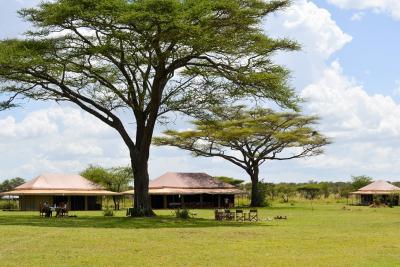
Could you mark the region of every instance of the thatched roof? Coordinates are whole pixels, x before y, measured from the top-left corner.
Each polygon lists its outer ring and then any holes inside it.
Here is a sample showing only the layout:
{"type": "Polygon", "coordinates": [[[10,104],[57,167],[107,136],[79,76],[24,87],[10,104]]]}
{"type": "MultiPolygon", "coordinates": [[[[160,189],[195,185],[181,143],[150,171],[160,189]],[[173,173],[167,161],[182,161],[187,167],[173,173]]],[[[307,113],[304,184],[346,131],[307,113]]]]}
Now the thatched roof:
{"type": "Polygon", "coordinates": [[[43,174],[17,187],[13,191],[0,193],[0,195],[69,195],[117,195],[118,193],[113,192],[105,190],[101,186],[90,181],[79,175],[57,174],[43,174]]]}
{"type": "Polygon", "coordinates": [[[379,181],[375,181],[370,184],[366,186],[361,188],[355,192],[352,192],[352,194],[360,194],[358,195],[365,194],[390,194],[398,192],[400,193],[400,188],[389,183],[383,180],[377,180],[379,181]]]}
{"type": "MultiPolygon", "coordinates": [[[[186,173],[168,172],[163,175],[159,177],[154,180],[150,181],[149,186],[149,194],[154,195],[175,195],[179,194],[183,195],[204,194],[239,194],[244,193],[232,185],[221,181],[205,173],[186,173]]],[[[132,194],[135,192],[132,190],[124,192],[124,194],[132,194]]]]}

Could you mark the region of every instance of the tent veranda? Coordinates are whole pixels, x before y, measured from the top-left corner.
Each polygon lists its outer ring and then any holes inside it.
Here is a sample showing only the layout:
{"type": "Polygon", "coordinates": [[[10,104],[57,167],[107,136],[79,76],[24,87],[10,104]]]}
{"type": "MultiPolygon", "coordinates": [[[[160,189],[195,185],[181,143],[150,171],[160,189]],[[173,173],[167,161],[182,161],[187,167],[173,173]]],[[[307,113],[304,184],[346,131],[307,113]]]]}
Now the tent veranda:
{"type": "Polygon", "coordinates": [[[67,203],[70,210],[101,210],[102,206],[102,201],[104,196],[111,196],[119,195],[121,194],[105,190],[101,186],[90,181],[79,175],[57,174],[43,174],[17,187],[15,190],[7,192],[0,193],[0,196],[19,196],[19,206],[20,210],[39,210],[40,205],[45,202],[56,205],[62,202],[67,203]]]}

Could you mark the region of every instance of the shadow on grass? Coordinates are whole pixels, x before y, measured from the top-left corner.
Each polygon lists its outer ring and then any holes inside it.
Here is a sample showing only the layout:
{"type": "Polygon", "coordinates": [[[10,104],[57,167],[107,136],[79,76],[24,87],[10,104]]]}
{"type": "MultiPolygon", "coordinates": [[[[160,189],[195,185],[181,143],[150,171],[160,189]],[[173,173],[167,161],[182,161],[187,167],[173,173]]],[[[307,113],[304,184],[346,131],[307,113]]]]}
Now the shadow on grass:
{"type": "Polygon", "coordinates": [[[66,218],[44,218],[35,216],[21,215],[11,215],[9,216],[0,216],[0,226],[6,225],[19,226],[48,227],[77,228],[111,228],[134,229],[174,228],[194,228],[217,227],[266,227],[270,225],[260,222],[246,222],[218,221],[207,219],[197,218],[185,220],[175,218],[171,216],[158,216],[150,218],[108,217],[102,217],[98,216],[94,217],[87,216],[66,218]]]}

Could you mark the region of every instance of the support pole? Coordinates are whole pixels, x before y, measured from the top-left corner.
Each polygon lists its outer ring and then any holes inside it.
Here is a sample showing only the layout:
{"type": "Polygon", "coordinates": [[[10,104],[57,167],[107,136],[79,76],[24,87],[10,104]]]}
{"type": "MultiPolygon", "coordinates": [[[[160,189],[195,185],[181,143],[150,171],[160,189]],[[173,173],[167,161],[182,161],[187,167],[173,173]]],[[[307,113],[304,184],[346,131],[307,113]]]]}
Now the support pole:
{"type": "Polygon", "coordinates": [[[167,195],[163,195],[163,208],[166,209],[168,208],[167,197],[167,195]]]}
{"type": "Polygon", "coordinates": [[[84,201],[85,211],[89,210],[88,209],[88,201],[87,196],[85,196],[84,201]]]}

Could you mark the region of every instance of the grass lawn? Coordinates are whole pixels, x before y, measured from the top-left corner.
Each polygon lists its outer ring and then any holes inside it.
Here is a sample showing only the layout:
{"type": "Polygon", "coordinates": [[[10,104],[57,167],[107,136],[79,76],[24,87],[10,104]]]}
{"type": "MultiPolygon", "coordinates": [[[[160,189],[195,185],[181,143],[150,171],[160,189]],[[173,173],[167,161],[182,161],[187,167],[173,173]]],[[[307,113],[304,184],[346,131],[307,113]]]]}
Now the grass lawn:
{"type": "Polygon", "coordinates": [[[121,210],[116,217],[104,218],[101,212],[75,212],[78,218],[48,219],[38,217],[38,213],[22,212],[0,212],[0,266],[159,266],[319,266],[400,266],[400,208],[374,208],[348,206],[346,210],[342,209],[345,204],[314,204],[315,210],[311,210],[309,203],[298,203],[294,206],[277,204],[273,207],[259,210],[262,218],[284,215],[288,216],[288,220],[277,220],[254,223],[219,222],[213,221],[213,210],[196,210],[197,218],[185,221],[173,218],[170,211],[155,211],[159,216],[155,218],[138,219],[126,218],[121,210]]]}

